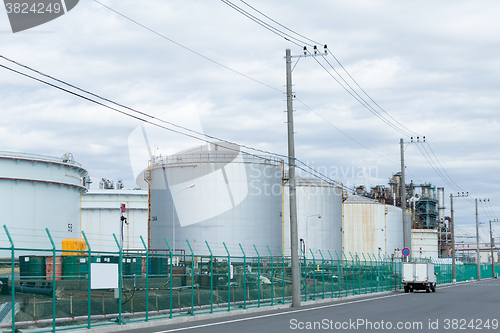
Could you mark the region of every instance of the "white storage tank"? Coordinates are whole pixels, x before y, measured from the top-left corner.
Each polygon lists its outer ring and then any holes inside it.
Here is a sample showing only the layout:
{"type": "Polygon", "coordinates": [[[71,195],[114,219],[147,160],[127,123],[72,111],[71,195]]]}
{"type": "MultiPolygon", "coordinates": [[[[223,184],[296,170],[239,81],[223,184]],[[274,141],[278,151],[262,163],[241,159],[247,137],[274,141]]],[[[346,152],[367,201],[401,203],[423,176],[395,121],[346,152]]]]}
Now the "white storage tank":
{"type": "Polygon", "coordinates": [[[268,255],[267,245],[274,255],[278,255],[282,237],[282,192],[281,187],[283,163],[281,159],[242,154],[238,146],[222,142],[192,148],[168,157],[154,157],[146,174],[150,184],[150,247],[154,250],[166,250],[165,237],[176,252],[191,253],[186,240],[188,240],[195,254],[209,255],[209,251],[205,243],[207,241],[214,255],[227,256],[223,241],[232,256],[243,255],[239,243],[247,256],[256,256],[254,244],[261,255],[268,255]]]}
{"type": "MultiPolygon", "coordinates": [[[[297,195],[297,229],[300,249],[299,251],[300,257],[305,252],[307,258],[312,258],[311,251],[316,259],[321,259],[320,250],[325,259],[330,259],[330,253],[336,261],[336,251],[340,257],[342,249],[342,205],[343,189],[335,185],[318,179],[304,178],[296,177],[297,195]]],[[[285,209],[283,229],[283,246],[285,255],[290,257],[290,220],[289,197],[289,187],[286,180],[284,194],[284,205],[285,209]]]]}
{"type": "Polygon", "coordinates": [[[412,229],[412,257],[433,258],[438,258],[438,230],[424,229],[412,229]]]}
{"type": "Polygon", "coordinates": [[[145,250],[140,238],[142,236],[147,245],[148,237],[148,216],[147,212],[148,202],[148,194],[146,190],[104,189],[90,190],[82,196],[81,207],[81,230],[84,231],[93,251],[118,251],[113,235],[114,233],[120,242],[121,229],[123,224],[123,250],[145,250]],[[121,204],[125,204],[125,211],[123,214],[127,219],[127,223],[122,223],[121,218],[121,204]]]}
{"type": "MultiPolygon", "coordinates": [[[[349,251],[354,258],[356,252],[362,260],[364,254],[366,259],[373,256],[396,255],[400,256],[400,252],[403,248],[403,231],[402,212],[401,208],[390,205],[383,204],[378,201],[362,196],[350,195],[344,203],[344,237],[343,235],[344,252],[348,259],[350,259],[349,251]]],[[[411,214],[407,212],[406,220],[411,221],[411,214]]]]}
{"type": "MultiPolygon", "coordinates": [[[[60,158],[32,154],[9,152],[0,152],[0,210],[2,218],[1,225],[6,225],[12,236],[16,247],[23,248],[51,248],[51,243],[45,231],[45,227],[49,229],[57,248],[61,250],[63,238],[80,238],[80,195],[86,191],[82,178],[87,174],[86,170],[73,160],[71,154],[66,154],[60,158]]],[[[5,238],[1,238],[2,242],[7,248],[8,242],[4,244],[5,238]]]]}

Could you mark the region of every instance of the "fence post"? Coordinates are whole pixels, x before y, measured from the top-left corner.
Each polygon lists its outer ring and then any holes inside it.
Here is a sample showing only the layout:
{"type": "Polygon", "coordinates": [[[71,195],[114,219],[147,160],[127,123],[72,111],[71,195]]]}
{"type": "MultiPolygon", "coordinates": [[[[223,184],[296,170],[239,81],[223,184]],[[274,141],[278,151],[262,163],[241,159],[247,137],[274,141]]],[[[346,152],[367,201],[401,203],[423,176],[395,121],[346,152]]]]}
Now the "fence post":
{"type": "MultiPolygon", "coordinates": [[[[56,248],[54,242],[48,229],[49,228],[45,228],[45,230],[52,245],[53,257],[52,288],[52,331],[55,332],[56,322],[56,297],[55,293],[56,289],[56,257],[56,248]]],[[[11,311],[15,311],[14,307],[11,311]]],[[[90,275],[89,278],[90,280],[90,275]]]]}
{"type": "Polygon", "coordinates": [[[278,247],[278,248],[282,256],[282,265],[283,263],[282,272],[283,272],[282,279],[282,304],[285,304],[285,259],[284,254],[279,246],[278,247]]]}
{"type": "Polygon", "coordinates": [[[338,264],[337,268],[338,266],[338,289],[339,289],[338,293],[338,297],[340,297],[341,289],[341,272],[342,274],[341,266],[341,262],[339,257],[337,253],[337,251],[335,251],[336,256],[337,258],[338,264]]]}
{"type": "Polygon", "coordinates": [[[241,244],[240,242],[239,245],[239,246],[243,254],[244,261],[243,270],[243,277],[244,275],[243,282],[244,287],[243,291],[244,303],[244,307],[242,308],[246,309],[246,256],[241,244]]]}
{"type": "Polygon", "coordinates": [[[349,254],[351,258],[352,263],[351,267],[352,275],[352,290],[353,296],[355,293],[355,268],[354,259],[350,251],[349,254]]]}
{"type": "MultiPolygon", "coordinates": [[[[311,254],[313,259],[313,282],[314,286],[313,291],[313,300],[315,300],[316,292],[316,264],[314,255],[311,249],[309,248],[311,254]]],[[[306,282],[307,284],[307,281],[306,282]]]]}
{"type": "Polygon", "coordinates": [[[344,259],[345,257],[345,286],[346,296],[348,296],[348,279],[347,275],[348,271],[348,266],[347,258],[343,250],[342,253],[344,259]]]}
{"type": "Polygon", "coordinates": [[[306,256],[302,248],[301,247],[301,251],[303,255],[304,261],[304,301],[307,301],[307,261],[306,256]]]}
{"type": "Polygon", "coordinates": [[[261,287],[260,270],[260,255],[254,243],[253,246],[258,256],[258,280],[258,307],[260,307],[261,295],[261,287]]]}
{"type": "Polygon", "coordinates": [[[88,294],[87,309],[88,313],[87,324],[87,328],[90,329],[91,327],[91,249],[90,244],[88,240],[84,231],[82,229],[82,234],[86,243],[88,250],[88,294]]]}
{"type": "Polygon", "coordinates": [[[324,258],[320,249],[318,249],[319,252],[321,256],[322,260],[322,299],[325,299],[325,286],[324,275],[325,269],[324,262],[324,258]]]}
{"type": "Polygon", "coordinates": [[[207,241],[205,241],[205,242],[210,253],[210,304],[211,308],[210,313],[213,313],[213,254],[209,245],[207,241]]]}
{"type": "Polygon", "coordinates": [[[360,258],[357,253],[358,252],[355,252],[355,256],[357,260],[358,268],[358,294],[361,295],[361,269],[360,258]]]}
{"type": "Polygon", "coordinates": [[[230,311],[230,285],[231,281],[230,264],[230,254],[224,241],[223,244],[226,250],[228,257],[228,262],[227,266],[228,272],[228,299],[227,297],[228,305],[228,311],[230,311]]]}
{"type": "Polygon", "coordinates": [[[146,253],[146,277],[145,275],[146,281],[146,297],[145,295],[146,301],[146,317],[145,321],[148,322],[149,318],[149,278],[148,274],[149,268],[149,250],[145,243],[145,242],[142,236],[140,236],[141,241],[145,249],[146,253]]]}
{"type": "Polygon", "coordinates": [[[119,313],[118,320],[118,324],[121,325],[122,323],[122,250],[118,241],[115,234],[113,232],[113,236],[115,240],[117,246],[119,250],[119,296],[118,300],[119,310],[118,308],[119,313]]]}
{"type": "MultiPolygon", "coordinates": [[[[333,261],[334,261],[332,256],[330,252],[330,250],[327,250],[331,260],[331,274],[332,278],[331,293],[332,294],[331,298],[334,298],[333,286],[334,282],[333,267],[333,261]]],[[[338,281],[339,281],[339,277],[337,276],[338,281]]]]}
{"type": "Polygon", "coordinates": [[[366,258],[362,252],[362,255],[364,259],[364,280],[365,292],[364,291],[365,295],[367,292],[367,288],[366,273],[366,258]]]}
{"type": "Polygon", "coordinates": [[[189,242],[187,238],[186,241],[191,252],[191,295],[191,316],[195,315],[194,314],[194,254],[191,247],[189,242]]]}
{"type": "Polygon", "coordinates": [[[15,328],[15,273],[14,269],[15,263],[15,249],[14,244],[6,225],[3,225],[3,226],[8,238],[11,245],[11,291],[12,313],[12,333],[15,333],[16,329],[15,328]]]}
{"type": "Polygon", "coordinates": [[[172,317],[173,295],[173,254],[166,237],[164,239],[168,248],[170,257],[169,270],[170,279],[169,277],[170,291],[169,300],[170,302],[170,309],[169,314],[170,320],[172,317]]]}
{"type": "Polygon", "coordinates": [[[371,273],[370,282],[370,292],[373,293],[373,276],[375,275],[373,271],[373,265],[374,263],[377,264],[377,260],[375,258],[375,254],[373,254],[373,258],[368,252],[368,256],[369,256],[371,261],[370,266],[371,273]]]}
{"type": "Polygon", "coordinates": [[[382,279],[383,273],[383,261],[379,253],[378,255],[380,264],[379,265],[379,278],[381,286],[381,290],[383,291],[385,289],[384,286],[382,279]]]}
{"type": "Polygon", "coordinates": [[[273,256],[271,251],[270,250],[269,246],[267,246],[268,252],[270,253],[271,265],[271,301],[271,306],[273,306],[274,302],[274,275],[273,260],[273,256]]]}

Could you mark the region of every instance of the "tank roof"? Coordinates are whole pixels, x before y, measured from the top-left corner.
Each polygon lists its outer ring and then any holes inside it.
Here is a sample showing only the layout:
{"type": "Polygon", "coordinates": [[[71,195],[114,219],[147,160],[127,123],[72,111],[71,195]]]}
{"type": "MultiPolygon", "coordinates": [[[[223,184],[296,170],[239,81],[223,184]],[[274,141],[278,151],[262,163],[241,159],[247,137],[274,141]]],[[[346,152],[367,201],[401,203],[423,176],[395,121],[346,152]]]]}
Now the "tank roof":
{"type": "Polygon", "coordinates": [[[5,151],[0,151],[0,158],[11,159],[17,159],[21,160],[34,161],[50,163],[61,163],[67,164],[74,165],[81,168],[81,164],[78,163],[72,160],[64,161],[63,157],[55,157],[44,155],[28,153],[17,152],[5,151]]]}
{"type": "Polygon", "coordinates": [[[383,204],[378,201],[373,199],[362,196],[356,195],[349,195],[346,200],[345,203],[354,204],[383,204]]]}

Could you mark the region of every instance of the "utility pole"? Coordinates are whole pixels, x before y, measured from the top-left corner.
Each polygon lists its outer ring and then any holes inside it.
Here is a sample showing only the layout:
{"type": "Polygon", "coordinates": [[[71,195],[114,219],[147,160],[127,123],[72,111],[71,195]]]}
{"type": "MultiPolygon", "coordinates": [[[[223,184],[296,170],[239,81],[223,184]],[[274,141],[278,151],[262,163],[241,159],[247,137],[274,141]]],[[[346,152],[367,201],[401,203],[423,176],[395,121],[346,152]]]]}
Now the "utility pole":
{"type": "Polygon", "coordinates": [[[476,257],[477,275],[477,279],[478,281],[481,280],[480,262],[480,258],[479,239],[479,227],[478,208],[478,201],[476,197],[475,201],[476,221],[476,247],[477,245],[476,252],[476,257]]]}
{"type": "Polygon", "coordinates": [[[490,245],[492,265],[492,277],[495,278],[496,278],[495,273],[495,265],[493,249],[493,241],[492,226],[492,222],[500,222],[500,220],[496,219],[495,220],[491,220],[489,221],[490,231],[490,245]]]}
{"type": "Polygon", "coordinates": [[[453,196],[454,195],[450,194],[450,200],[451,218],[450,222],[451,226],[450,227],[451,231],[451,235],[452,241],[451,240],[452,246],[452,282],[456,284],[456,272],[455,251],[455,247],[454,226],[454,219],[453,200],[453,196]]]}
{"type": "Polygon", "coordinates": [[[297,219],[296,189],[295,170],[294,132],[293,121],[293,103],[292,80],[291,57],[291,49],[286,49],[286,81],[287,85],[286,89],[287,97],[287,111],[288,133],[288,145],[289,167],[289,188],[290,210],[290,234],[292,274],[292,307],[300,307],[300,275],[298,261],[298,242],[297,219]]]}
{"type": "Polygon", "coordinates": [[[404,143],[402,137],[400,140],[401,166],[401,182],[400,187],[401,191],[400,195],[401,199],[402,218],[403,224],[403,243],[405,248],[409,248],[410,244],[408,237],[408,222],[406,219],[406,192],[405,177],[404,154],[404,143]]]}
{"type": "Polygon", "coordinates": [[[317,46],[314,46],[314,53],[310,53],[304,46],[304,55],[296,56],[292,57],[290,49],[286,49],[286,83],[287,105],[288,140],[289,175],[289,188],[290,210],[290,233],[292,281],[292,307],[300,307],[300,280],[299,257],[299,244],[297,226],[297,212],[296,189],[295,170],[296,162],[294,146],[293,110],[292,73],[291,61],[293,57],[327,56],[327,45],[324,45],[324,54],[318,51],[317,46]]]}
{"type": "Polygon", "coordinates": [[[456,283],[456,268],[455,251],[455,247],[454,226],[454,218],[453,201],[453,197],[463,197],[468,197],[468,191],[465,195],[463,191],[462,194],[459,193],[455,196],[454,196],[450,193],[450,199],[451,219],[450,224],[452,243],[452,275],[453,283],[456,283]]]}

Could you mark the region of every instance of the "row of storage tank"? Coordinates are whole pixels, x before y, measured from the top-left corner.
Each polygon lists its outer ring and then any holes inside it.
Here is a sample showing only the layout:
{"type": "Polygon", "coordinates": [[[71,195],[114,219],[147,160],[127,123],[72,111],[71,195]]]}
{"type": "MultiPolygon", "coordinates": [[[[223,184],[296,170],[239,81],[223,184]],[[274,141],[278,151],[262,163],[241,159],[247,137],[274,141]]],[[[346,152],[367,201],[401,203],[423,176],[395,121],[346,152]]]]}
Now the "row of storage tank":
{"type": "MultiPolygon", "coordinates": [[[[271,157],[259,157],[241,153],[238,146],[216,143],[193,148],[168,157],[153,157],[145,174],[150,193],[150,227],[149,232],[150,248],[157,250],[168,250],[165,237],[172,249],[188,253],[192,250],[199,255],[259,255],[290,256],[289,186],[282,160],[271,157]],[[196,244],[196,252],[190,245],[196,244]]],[[[347,196],[341,186],[316,179],[297,177],[296,186],[298,221],[298,237],[301,243],[302,256],[321,258],[335,257],[350,252],[390,254],[403,248],[403,233],[402,212],[400,208],[382,204],[374,200],[356,196],[347,196]]],[[[408,239],[412,238],[409,230],[408,239]]]]}
{"type": "MultiPolygon", "coordinates": [[[[290,255],[289,234],[289,188],[283,161],[279,158],[248,155],[241,152],[238,146],[225,143],[212,143],[203,146],[195,147],[167,157],[153,157],[144,172],[137,176],[137,184],[149,191],[143,195],[129,195],[125,214],[129,219],[129,224],[122,226],[120,222],[120,189],[113,192],[117,199],[100,202],[97,198],[106,194],[86,195],[87,171],[68,156],[57,158],[28,154],[0,152],[0,206],[8,229],[23,228],[14,238],[16,247],[44,248],[50,243],[47,238],[40,246],[40,235],[35,235],[34,231],[46,228],[51,232],[54,243],[59,244],[66,238],[79,238],[82,230],[88,234],[93,251],[117,251],[112,235],[124,233],[123,249],[143,249],[139,236],[147,236],[149,250],[168,251],[165,238],[175,253],[222,256],[290,255]],[[110,218],[96,226],[95,217],[110,218]],[[133,241],[128,242],[128,229],[135,233],[133,241]],[[101,246],[100,240],[105,236],[111,240],[101,246]],[[142,206],[141,200],[150,202],[142,206]],[[141,218],[133,219],[134,214],[141,218]]],[[[403,247],[402,213],[399,208],[351,195],[347,196],[340,186],[315,179],[299,177],[297,181],[298,237],[301,241],[302,255],[309,257],[341,257],[343,253],[361,253],[390,254],[403,247]]],[[[0,232],[0,242],[9,244],[7,237],[0,232]]]]}

